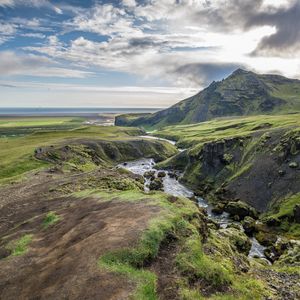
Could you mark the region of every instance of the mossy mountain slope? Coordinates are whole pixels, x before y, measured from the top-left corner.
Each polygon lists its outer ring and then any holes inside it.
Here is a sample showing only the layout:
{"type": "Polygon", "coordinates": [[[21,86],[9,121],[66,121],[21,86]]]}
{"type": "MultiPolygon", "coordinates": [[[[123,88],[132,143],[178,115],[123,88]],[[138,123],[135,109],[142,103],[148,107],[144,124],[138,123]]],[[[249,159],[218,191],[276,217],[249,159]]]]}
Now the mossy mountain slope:
{"type": "Polygon", "coordinates": [[[228,116],[240,116],[300,111],[300,81],[283,77],[278,75],[262,75],[249,71],[238,69],[225,79],[219,82],[212,82],[208,87],[197,94],[176,104],[169,108],[153,114],[149,114],[141,116],[133,115],[121,115],[116,118],[116,125],[124,126],[142,126],[150,128],[159,128],[173,124],[188,124],[206,121],[214,118],[228,116]]]}
{"type": "Polygon", "coordinates": [[[284,229],[290,231],[291,235],[297,236],[297,228],[291,228],[288,224],[297,223],[297,212],[295,208],[299,198],[290,200],[291,196],[300,193],[299,184],[300,179],[299,170],[300,163],[299,114],[266,116],[255,116],[231,119],[210,121],[193,125],[185,125],[171,126],[156,132],[158,136],[176,140],[178,145],[186,150],[158,164],[158,168],[178,169],[185,172],[181,180],[207,199],[217,202],[226,203],[233,200],[241,200],[251,205],[261,212],[279,212],[273,216],[288,221],[284,229]]]}

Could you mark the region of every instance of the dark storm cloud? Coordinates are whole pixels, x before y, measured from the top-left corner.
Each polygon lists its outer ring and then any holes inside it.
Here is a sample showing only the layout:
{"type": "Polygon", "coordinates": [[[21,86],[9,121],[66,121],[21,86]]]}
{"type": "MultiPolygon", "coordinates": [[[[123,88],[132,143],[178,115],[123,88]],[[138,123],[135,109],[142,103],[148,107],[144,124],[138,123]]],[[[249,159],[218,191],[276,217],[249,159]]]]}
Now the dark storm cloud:
{"type": "Polygon", "coordinates": [[[300,48],[300,1],[295,1],[293,5],[287,8],[279,8],[278,10],[274,11],[259,13],[251,17],[246,25],[250,27],[254,26],[258,26],[267,25],[275,26],[276,32],[273,34],[262,39],[256,49],[253,53],[253,55],[268,54],[275,54],[281,56],[292,54],[293,51],[300,48]]]}
{"type": "Polygon", "coordinates": [[[191,63],[193,64],[188,64],[180,66],[174,70],[174,75],[182,78],[189,81],[197,84],[201,86],[208,85],[211,81],[215,80],[220,80],[226,77],[230,74],[235,70],[243,66],[244,65],[233,63],[223,63],[225,64],[217,63],[191,63]]]}
{"type": "MultiPolygon", "coordinates": [[[[202,10],[196,11],[192,13],[191,18],[192,22],[200,22],[206,26],[211,30],[225,33],[232,32],[237,30],[246,31],[250,29],[265,26],[273,26],[277,32],[262,39],[255,50],[251,55],[276,55],[281,56],[293,54],[293,51],[300,48],[300,0],[291,0],[289,5],[280,6],[264,5],[264,0],[232,0],[223,3],[225,5],[216,6],[212,1],[202,10]]],[[[273,4],[276,5],[276,0],[273,4]]]]}

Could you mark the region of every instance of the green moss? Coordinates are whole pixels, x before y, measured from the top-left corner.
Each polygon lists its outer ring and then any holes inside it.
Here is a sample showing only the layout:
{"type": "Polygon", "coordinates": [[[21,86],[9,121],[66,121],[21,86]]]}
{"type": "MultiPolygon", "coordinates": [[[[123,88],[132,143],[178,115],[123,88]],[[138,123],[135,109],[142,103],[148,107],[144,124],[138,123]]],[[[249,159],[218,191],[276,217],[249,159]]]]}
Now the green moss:
{"type": "Polygon", "coordinates": [[[291,238],[300,238],[300,224],[293,222],[293,211],[295,206],[300,204],[300,193],[296,194],[292,195],[275,202],[271,208],[271,211],[263,216],[262,219],[266,223],[270,218],[278,221],[279,225],[277,229],[282,231],[286,235],[291,238]]]}
{"type": "Polygon", "coordinates": [[[267,123],[271,125],[266,129],[270,132],[279,128],[286,128],[300,125],[300,121],[299,114],[290,114],[288,115],[263,115],[244,117],[221,118],[196,124],[186,125],[179,125],[169,126],[157,131],[153,132],[154,135],[171,139],[177,141],[177,145],[184,147],[189,147],[198,145],[207,142],[219,140],[226,138],[248,136],[255,132],[262,133],[266,130],[263,125],[267,123]]]}
{"type": "Polygon", "coordinates": [[[220,288],[230,284],[233,278],[229,271],[220,264],[211,259],[210,257],[204,254],[202,248],[200,240],[200,236],[195,232],[193,235],[186,239],[184,246],[182,250],[177,257],[177,263],[181,271],[189,278],[193,279],[197,278],[203,280],[210,286],[214,288],[220,288]]]}
{"type": "Polygon", "coordinates": [[[51,211],[52,212],[49,212],[46,216],[43,221],[43,227],[46,228],[47,228],[52,225],[56,223],[60,220],[60,218],[56,213],[51,211]]]}
{"type": "Polygon", "coordinates": [[[32,235],[30,234],[26,234],[19,239],[10,243],[7,247],[10,251],[11,249],[11,255],[14,256],[19,256],[25,254],[28,250],[28,246],[32,240],[32,235]]]}

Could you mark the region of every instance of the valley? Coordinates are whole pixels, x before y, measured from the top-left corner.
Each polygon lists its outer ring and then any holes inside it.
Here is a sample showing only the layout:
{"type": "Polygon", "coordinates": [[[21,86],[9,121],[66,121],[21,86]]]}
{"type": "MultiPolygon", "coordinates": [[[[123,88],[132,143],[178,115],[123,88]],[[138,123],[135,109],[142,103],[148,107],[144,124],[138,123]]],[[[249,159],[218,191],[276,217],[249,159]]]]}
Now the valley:
{"type": "MultiPolygon", "coordinates": [[[[299,295],[299,224],[291,217],[298,202],[297,193],[286,200],[281,197],[269,202],[266,209],[260,210],[252,204],[229,211],[234,203],[241,203],[235,198],[227,197],[227,191],[218,191],[219,186],[232,192],[235,181],[227,178],[242,180],[241,166],[245,162],[234,151],[249,152],[249,158],[254,159],[253,153],[260,155],[245,143],[241,149],[240,138],[255,143],[268,133],[272,138],[274,130],[277,139],[298,129],[298,115],[283,115],[271,117],[262,116],[233,119],[215,120],[198,124],[173,126],[151,132],[150,136],[142,128],[95,126],[88,125],[83,119],[53,120],[35,120],[37,128],[24,133],[24,119],[14,120],[13,127],[2,127],[3,131],[14,132],[13,136],[7,134],[0,139],[1,146],[0,229],[0,299],[16,299],[20,294],[24,298],[55,299],[62,297],[76,299],[296,299],[299,295]],[[226,148],[221,147],[222,153],[212,151],[208,157],[202,155],[204,146],[217,143],[224,139],[226,148]],[[235,168],[217,161],[225,154],[231,155],[235,168]],[[148,180],[145,171],[160,169],[155,171],[154,179],[148,180]],[[164,182],[163,186],[151,185],[151,180],[160,181],[164,182]],[[213,167],[201,170],[201,165],[206,162],[213,167]],[[216,182],[206,181],[214,175],[216,182]],[[222,168],[228,168],[228,173],[223,174],[222,168]],[[177,141],[174,145],[165,138],[177,141]],[[50,122],[55,129],[48,128],[50,122]],[[265,246],[260,247],[256,239],[265,246]],[[236,138],[240,144],[235,145],[236,138]]],[[[297,142],[293,149],[293,161],[298,159],[297,142]]],[[[300,181],[288,171],[289,181],[300,181]]],[[[286,189],[281,188],[281,193],[290,196],[286,189]]]]}

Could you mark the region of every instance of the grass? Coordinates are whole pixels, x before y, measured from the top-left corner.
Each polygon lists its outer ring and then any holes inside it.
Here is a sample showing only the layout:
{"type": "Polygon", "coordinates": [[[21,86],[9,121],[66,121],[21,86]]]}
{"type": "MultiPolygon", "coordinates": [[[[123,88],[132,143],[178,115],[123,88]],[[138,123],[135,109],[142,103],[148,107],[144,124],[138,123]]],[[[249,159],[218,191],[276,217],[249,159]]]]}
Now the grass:
{"type": "Polygon", "coordinates": [[[189,147],[201,144],[210,141],[218,140],[231,137],[248,135],[256,131],[266,130],[262,127],[267,124],[267,130],[295,126],[300,126],[300,114],[276,115],[273,116],[269,115],[249,116],[251,117],[221,118],[196,124],[171,126],[166,127],[161,130],[152,132],[154,135],[175,140],[176,140],[178,145],[182,147],[189,147]]]}
{"type": "Polygon", "coordinates": [[[294,208],[297,204],[300,205],[300,193],[299,193],[292,195],[280,200],[280,201],[275,202],[270,212],[265,215],[263,219],[275,219],[279,221],[280,222],[279,229],[287,236],[291,238],[299,238],[300,236],[300,224],[292,222],[293,216],[293,212],[294,208]]]}
{"type": "Polygon", "coordinates": [[[73,123],[79,123],[83,121],[83,118],[78,118],[74,119],[73,117],[0,117],[0,128],[24,127],[37,127],[54,126],[59,126],[67,124],[72,122],[73,123]]]}
{"type": "Polygon", "coordinates": [[[41,161],[36,160],[33,156],[34,150],[38,147],[56,145],[67,140],[86,139],[93,139],[124,140],[132,138],[133,135],[137,135],[141,133],[141,131],[134,128],[111,127],[91,126],[83,126],[78,128],[67,130],[59,130],[59,129],[47,131],[35,132],[29,135],[14,137],[4,137],[0,138],[0,184],[2,180],[5,182],[7,178],[10,178],[21,175],[29,171],[45,167],[46,163],[41,161]]]}
{"type": "Polygon", "coordinates": [[[230,271],[226,269],[223,265],[213,260],[208,256],[204,254],[201,243],[201,238],[196,230],[191,236],[186,239],[183,247],[181,251],[177,257],[177,263],[180,269],[190,280],[194,280],[197,278],[206,282],[206,284],[216,289],[219,289],[223,287],[231,284],[233,277],[230,271]]]}
{"type": "Polygon", "coordinates": [[[49,227],[50,226],[51,226],[56,223],[60,220],[60,218],[56,213],[51,211],[52,212],[47,213],[47,214],[43,221],[43,226],[45,229],[49,227]]]}
{"type": "Polygon", "coordinates": [[[26,234],[19,239],[10,243],[8,246],[8,250],[9,248],[12,252],[11,253],[12,256],[19,256],[25,254],[28,250],[28,246],[29,244],[32,240],[32,235],[30,234],[26,234]]]}
{"type": "Polygon", "coordinates": [[[161,242],[166,238],[167,234],[171,232],[175,233],[177,229],[181,226],[183,220],[187,218],[192,219],[197,213],[197,206],[187,199],[179,198],[174,204],[168,201],[169,196],[163,193],[157,193],[147,194],[129,191],[117,193],[113,195],[108,193],[99,193],[96,195],[103,197],[107,200],[115,198],[121,201],[147,201],[147,205],[155,205],[161,207],[162,209],[158,216],[151,220],[148,227],[143,233],[136,247],[124,249],[105,254],[99,260],[99,267],[124,275],[136,283],[136,289],[133,298],[136,299],[154,300],[158,298],[156,294],[156,278],[155,274],[142,268],[145,261],[149,261],[157,255],[161,242]]]}

